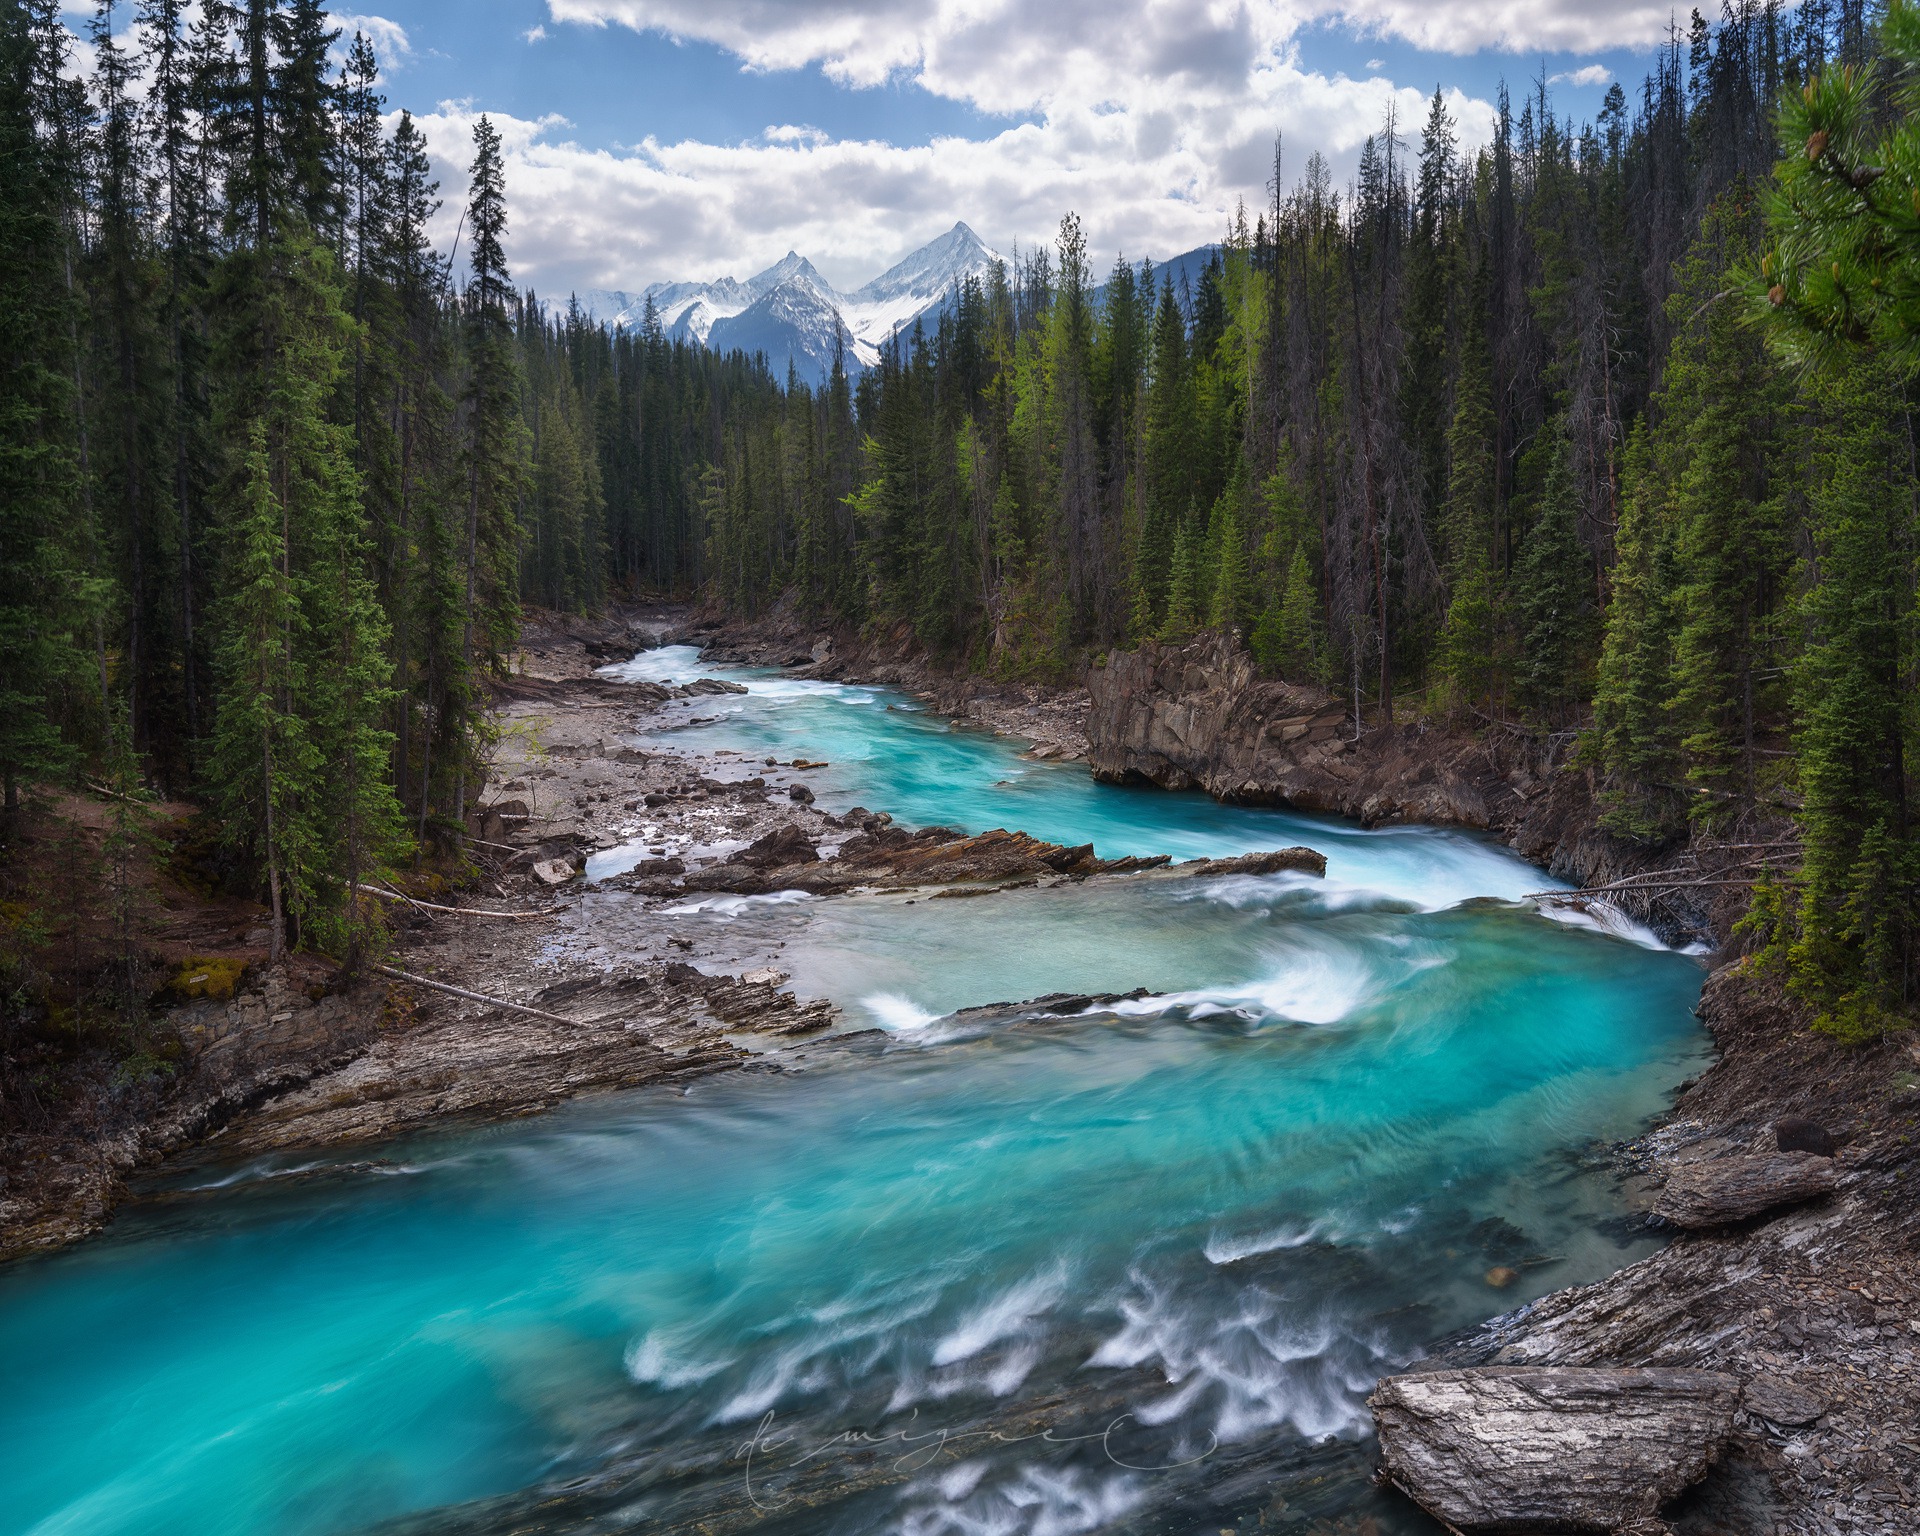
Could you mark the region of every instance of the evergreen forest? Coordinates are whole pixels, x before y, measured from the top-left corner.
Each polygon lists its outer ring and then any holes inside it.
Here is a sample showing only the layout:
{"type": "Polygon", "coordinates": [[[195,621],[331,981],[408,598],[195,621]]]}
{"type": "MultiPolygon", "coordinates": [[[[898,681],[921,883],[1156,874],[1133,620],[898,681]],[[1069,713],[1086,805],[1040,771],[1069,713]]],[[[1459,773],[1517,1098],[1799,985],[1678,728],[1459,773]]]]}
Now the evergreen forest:
{"type": "Polygon", "coordinates": [[[1270,185],[1234,215],[1197,283],[1124,258],[1097,271],[1078,216],[894,340],[873,370],[838,367],[817,390],[755,358],[668,339],[656,315],[617,331],[517,283],[506,259],[511,203],[498,133],[479,120],[456,246],[435,247],[442,193],[412,118],[387,109],[372,49],[310,0],[102,0],[80,75],[60,0],[2,0],[0,36],[0,756],[8,815],[50,782],[198,800],[220,828],[230,863],[271,908],[273,944],[350,955],[360,941],[351,893],[367,872],[457,850],[487,754],[489,681],[509,668],[523,605],[586,613],[631,592],[693,596],[741,617],[778,609],[908,639],[938,663],[1009,679],[1070,682],[1111,648],[1231,634],[1269,675],[1337,693],[1360,732],[1399,720],[1557,737],[1602,786],[1608,831],[1656,847],[1704,833],[1792,848],[1756,892],[1747,937],[1833,1032],[1863,1039],[1911,1016],[1920,979],[1920,795],[1907,768],[1920,737],[1913,375],[1920,360],[1920,16],[1909,1],[1729,2],[1673,34],[1635,90],[1613,85],[1595,122],[1561,117],[1544,81],[1500,98],[1492,141],[1467,151],[1438,91],[1423,121],[1382,123],[1345,186],[1311,148],[1275,142],[1270,185]]]}

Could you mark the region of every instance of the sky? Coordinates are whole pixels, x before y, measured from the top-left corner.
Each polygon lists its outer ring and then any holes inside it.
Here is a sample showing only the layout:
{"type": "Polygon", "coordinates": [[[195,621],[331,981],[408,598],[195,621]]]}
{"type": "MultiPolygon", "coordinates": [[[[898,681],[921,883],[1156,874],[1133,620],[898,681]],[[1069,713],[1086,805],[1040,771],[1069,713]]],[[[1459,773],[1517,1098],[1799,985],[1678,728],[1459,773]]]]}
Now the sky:
{"type": "Polygon", "coordinates": [[[1501,80],[1518,96],[1544,77],[1560,115],[1590,120],[1613,78],[1635,90],[1672,13],[1640,0],[805,0],[364,0],[335,9],[335,24],[364,31],[381,55],[389,105],[410,110],[427,133],[447,203],[445,238],[453,231],[478,115],[488,114],[505,139],[512,275],[544,295],[751,274],[796,249],[842,290],[857,286],[962,219],[1002,254],[1052,238],[1065,211],[1079,213],[1097,269],[1117,257],[1161,259],[1219,238],[1238,201],[1263,206],[1277,132],[1289,184],[1318,150],[1344,186],[1362,142],[1395,111],[1404,140],[1415,149],[1433,91],[1443,90],[1466,146],[1485,140],[1501,80]]]}

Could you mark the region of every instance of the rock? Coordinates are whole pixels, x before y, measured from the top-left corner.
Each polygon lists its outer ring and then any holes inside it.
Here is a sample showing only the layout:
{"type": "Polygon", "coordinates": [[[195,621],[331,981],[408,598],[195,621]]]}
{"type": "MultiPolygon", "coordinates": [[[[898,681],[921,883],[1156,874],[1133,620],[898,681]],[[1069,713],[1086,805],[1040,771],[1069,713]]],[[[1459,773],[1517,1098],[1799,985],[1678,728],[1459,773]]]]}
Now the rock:
{"type": "Polygon", "coordinates": [[[1383,1380],[1369,1399],[1381,1442],[1382,1476],[1449,1527],[1464,1532],[1600,1531],[1657,1530],[1657,1511],[1705,1473],[1730,1434],[1741,1385],[1734,1376],[1692,1369],[1540,1367],[1495,1367],[1395,1376],[1383,1380]]]}
{"type": "Polygon", "coordinates": [[[744,984],[762,986],[777,986],[788,978],[786,973],[772,967],[745,971],[740,979],[744,984]]]}
{"type": "Polygon", "coordinates": [[[1802,1152],[1828,1158],[1834,1157],[1837,1149],[1835,1139],[1824,1127],[1809,1119],[1797,1116],[1787,1116],[1776,1122],[1775,1128],[1777,1148],[1781,1153],[1802,1152]]]}
{"type": "Polygon", "coordinates": [[[790,787],[788,794],[790,801],[801,804],[812,804],[816,798],[813,793],[807,786],[800,784],[795,784],[790,787]]]}
{"type": "Polygon", "coordinates": [[[1505,1289],[1519,1279],[1519,1271],[1509,1266],[1496,1266],[1489,1269],[1484,1276],[1486,1284],[1496,1289],[1505,1289]]]}
{"type": "Polygon", "coordinates": [[[1300,871],[1324,877],[1326,869],[1326,857],[1315,850],[1302,846],[1212,860],[1199,860],[1178,866],[1178,874],[1206,877],[1232,875],[1265,875],[1288,871],[1300,871]]]}
{"type": "Polygon", "coordinates": [[[1837,1182],[1833,1160],[1803,1152],[1791,1152],[1722,1157],[1675,1167],[1655,1206],[1655,1213],[1678,1226],[1694,1231],[1736,1223],[1782,1206],[1801,1202],[1832,1192],[1837,1182]]]}
{"type": "Polygon", "coordinates": [[[819,862],[818,850],[797,825],[786,824],[762,836],[737,853],[731,855],[728,862],[743,864],[754,869],[767,869],[795,864],[819,862]]]}
{"type": "Polygon", "coordinates": [[[684,696],[735,695],[745,695],[749,690],[743,685],[720,679],[708,678],[700,678],[687,683],[682,690],[684,696]]]}
{"type": "Polygon", "coordinates": [[[532,871],[536,878],[549,886],[559,886],[573,879],[576,873],[571,863],[562,859],[550,859],[535,862],[532,866],[532,871]]]}
{"type": "Polygon", "coordinates": [[[1779,1376],[1761,1375],[1749,1380],[1742,1392],[1742,1406],[1751,1414],[1786,1427],[1800,1427],[1811,1424],[1823,1415],[1826,1409],[1825,1403],[1793,1380],[1779,1376]]]}

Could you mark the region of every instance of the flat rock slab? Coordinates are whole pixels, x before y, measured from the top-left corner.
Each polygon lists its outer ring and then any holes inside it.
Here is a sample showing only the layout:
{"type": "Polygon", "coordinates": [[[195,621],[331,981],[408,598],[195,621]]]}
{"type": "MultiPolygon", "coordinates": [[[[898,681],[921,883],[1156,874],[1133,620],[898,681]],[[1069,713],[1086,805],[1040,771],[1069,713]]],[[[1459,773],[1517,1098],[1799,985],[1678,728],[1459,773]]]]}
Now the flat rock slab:
{"type": "Polygon", "coordinates": [[[1809,1200],[1832,1192],[1837,1182],[1833,1160],[1803,1151],[1722,1157],[1675,1167],[1654,1208],[1658,1215],[1680,1227],[1693,1230],[1714,1228],[1742,1221],[1772,1209],[1809,1200]]]}
{"type": "Polygon", "coordinates": [[[1369,1400],[1381,1442],[1383,1476],[1439,1520],[1462,1532],[1531,1533],[1544,1531],[1611,1532],[1658,1529],[1657,1511],[1705,1473],[1730,1433],[1741,1392],[1738,1378],[1713,1371],[1657,1368],[1492,1367],[1390,1377],[1381,1382],[1369,1400]]]}

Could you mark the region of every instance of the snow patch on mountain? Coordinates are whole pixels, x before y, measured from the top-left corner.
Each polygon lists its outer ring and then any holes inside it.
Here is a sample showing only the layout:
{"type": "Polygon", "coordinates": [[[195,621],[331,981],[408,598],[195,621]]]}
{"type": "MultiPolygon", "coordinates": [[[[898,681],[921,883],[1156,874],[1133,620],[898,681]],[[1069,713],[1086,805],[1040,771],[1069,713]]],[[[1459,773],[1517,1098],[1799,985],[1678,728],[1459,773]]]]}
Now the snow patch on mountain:
{"type": "Polygon", "coordinates": [[[582,307],[605,324],[637,328],[650,298],[664,333],[717,350],[763,352],[777,375],[790,364],[807,383],[819,383],[830,374],[837,344],[849,373],[875,365],[888,338],[945,305],[963,277],[984,277],[998,258],[963,221],[850,294],[837,292],[805,258],[791,251],[777,263],[741,282],[729,276],[710,282],[655,283],[637,294],[618,290],[593,290],[579,296],[582,307]]]}

